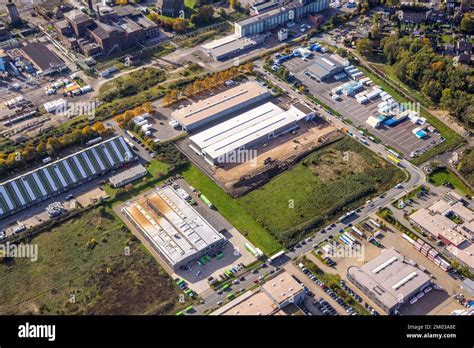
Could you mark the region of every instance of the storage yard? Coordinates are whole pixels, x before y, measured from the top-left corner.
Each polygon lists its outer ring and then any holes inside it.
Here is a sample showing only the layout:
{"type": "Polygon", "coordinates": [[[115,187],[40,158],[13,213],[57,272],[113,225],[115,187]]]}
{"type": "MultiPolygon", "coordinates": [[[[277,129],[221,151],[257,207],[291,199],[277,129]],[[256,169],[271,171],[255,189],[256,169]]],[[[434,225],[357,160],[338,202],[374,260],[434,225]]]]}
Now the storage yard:
{"type": "Polygon", "coordinates": [[[348,62],[341,64],[341,58],[335,55],[329,55],[321,52],[321,48],[310,44],[312,58],[303,59],[296,57],[281,63],[293,73],[298,80],[308,88],[309,92],[340,113],[343,117],[348,119],[356,125],[365,129],[388,145],[396,149],[406,157],[416,157],[444,140],[435,129],[427,124],[425,119],[419,116],[415,111],[405,110],[408,106],[399,104],[388,94],[378,87],[358,69],[350,66],[348,62]]]}

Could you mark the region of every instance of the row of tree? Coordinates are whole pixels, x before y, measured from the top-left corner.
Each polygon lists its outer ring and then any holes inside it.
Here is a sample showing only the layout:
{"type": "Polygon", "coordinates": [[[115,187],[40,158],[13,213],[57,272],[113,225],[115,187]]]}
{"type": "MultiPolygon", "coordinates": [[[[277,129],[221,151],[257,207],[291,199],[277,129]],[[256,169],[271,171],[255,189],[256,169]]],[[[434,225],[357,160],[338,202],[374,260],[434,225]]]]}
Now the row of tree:
{"type": "Polygon", "coordinates": [[[366,39],[360,39],[357,43],[357,50],[368,59],[375,59],[377,55],[387,64],[392,66],[398,79],[415,90],[419,90],[434,106],[438,106],[449,111],[458,120],[469,128],[474,128],[474,69],[464,66],[455,66],[451,58],[438,55],[433,51],[429,38],[417,38],[406,36],[392,35],[383,38],[380,43],[381,49],[378,53],[374,52],[372,40],[366,39]]]}
{"type": "Polygon", "coordinates": [[[225,81],[234,79],[244,72],[249,73],[253,72],[253,62],[248,62],[238,67],[235,66],[229,69],[213,74],[201,79],[196,80],[192,83],[187,84],[182,90],[176,89],[170,90],[164,97],[162,101],[163,105],[167,107],[178,101],[183,95],[187,98],[191,98],[202,92],[211,90],[217,87],[224,85],[225,81]]]}
{"type": "Polygon", "coordinates": [[[182,34],[192,27],[190,24],[191,23],[195,26],[201,26],[209,23],[212,19],[214,15],[214,8],[210,5],[204,5],[200,7],[190,16],[189,21],[183,16],[173,19],[161,16],[155,12],[150,13],[147,17],[151,20],[161,28],[166,31],[174,31],[179,34],[182,34]]]}
{"type": "Polygon", "coordinates": [[[114,119],[117,123],[122,129],[132,129],[134,125],[132,121],[133,118],[137,116],[141,115],[145,113],[150,113],[154,111],[154,109],[151,103],[147,102],[143,104],[132,109],[128,110],[121,114],[116,116],[115,117],[114,119]]]}
{"type": "Polygon", "coordinates": [[[392,65],[399,79],[414,89],[419,90],[432,101],[432,103],[450,111],[452,115],[470,128],[474,128],[474,69],[462,66],[454,66],[453,61],[434,52],[428,39],[424,39],[409,37],[400,38],[395,35],[383,38],[381,42],[382,54],[387,64],[392,65]]]}
{"type": "Polygon", "coordinates": [[[74,145],[85,145],[86,142],[100,136],[107,136],[113,133],[113,129],[106,128],[102,122],[97,122],[91,126],[87,125],[81,129],[75,129],[68,133],[66,133],[59,137],[50,137],[45,141],[41,141],[35,146],[29,145],[10,153],[6,153],[0,152],[0,176],[8,175],[18,169],[23,169],[34,163],[40,163],[40,160],[46,156],[52,156],[58,154],[61,150],[74,145]]]}

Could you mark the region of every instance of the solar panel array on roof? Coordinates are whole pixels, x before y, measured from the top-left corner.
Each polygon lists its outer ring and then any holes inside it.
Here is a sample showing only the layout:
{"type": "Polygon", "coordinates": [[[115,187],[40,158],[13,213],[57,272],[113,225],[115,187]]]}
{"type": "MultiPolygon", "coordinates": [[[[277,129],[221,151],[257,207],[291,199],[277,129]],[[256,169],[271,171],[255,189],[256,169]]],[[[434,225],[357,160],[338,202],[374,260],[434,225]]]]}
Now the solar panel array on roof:
{"type": "Polygon", "coordinates": [[[7,216],[14,212],[24,209],[29,206],[48,197],[55,195],[68,189],[82,182],[120,166],[129,161],[133,158],[132,153],[122,137],[116,137],[103,142],[27,173],[18,176],[10,180],[0,184],[0,218],[7,216]]]}

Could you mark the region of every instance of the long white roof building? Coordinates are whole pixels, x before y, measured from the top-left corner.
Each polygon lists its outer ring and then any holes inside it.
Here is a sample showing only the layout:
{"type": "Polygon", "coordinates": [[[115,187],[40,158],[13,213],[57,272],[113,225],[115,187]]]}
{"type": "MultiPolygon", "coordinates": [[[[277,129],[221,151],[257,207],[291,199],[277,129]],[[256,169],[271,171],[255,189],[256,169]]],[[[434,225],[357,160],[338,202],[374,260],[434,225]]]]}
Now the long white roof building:
{"type": "Polygon", "coordinates": [[[13,213],[24,209],[38,202],[65,191],[81,183],[97,176],[103,174],[112,169],[116,168],[133,159],[132,152],[122,137],[116,137],[105,141],[24,174],[18,176],[0,184],[0,219],[13,213]]]}
{"type": "Polygon", "coordinates": [[[255,144],[259,141],[273,137],[297,127],[297,122],[313,114],[313,110],[310,109],[301,104],[293,105],[286,111],[271,102],[268,102],[262,105],[194,135],[189,138],[194,145],[194,150],[198,151],[214,164],[220,158],[229,153],[249,147],[255,144]]]}

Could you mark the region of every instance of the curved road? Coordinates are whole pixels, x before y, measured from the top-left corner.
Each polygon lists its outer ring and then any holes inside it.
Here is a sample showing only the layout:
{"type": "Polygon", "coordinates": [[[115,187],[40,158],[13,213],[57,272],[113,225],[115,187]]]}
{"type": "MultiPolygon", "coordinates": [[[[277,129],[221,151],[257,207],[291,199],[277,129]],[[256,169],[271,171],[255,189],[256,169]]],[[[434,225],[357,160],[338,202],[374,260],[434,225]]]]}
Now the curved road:
{"type": "MultiPolygon", "coordinates": [[[[279,268],[290,262],[295,257],[299,257],[309,252],[314,249],[314,245],[317,244],[330,236],[334,237],[339,234],[339,230],[347,227],[348,223],[356,224],[370,215],[377,211],[378,208],[387,206],[421,184],[425,183],[426,177],[423,171],[403,158],[400,162],[400,167],[408,173],[409,177],[406,181],[402,183],[400,188],[392,188],[379,197],[373,199],[371,203],[360,207],[354,216],[343,223],[342,222],[336,223],[326,228],[324,233],[318,231],[310,237],[311,241],[306,242],[295,249],[286,253],[284,258],[276,261],[279,268]]],[[[228,292],[224,292],[220,294],[210,290],[201,295],[205,302],[195,307],[195,314],[203,314],[207,310],[218,307],[217,302],[221,301],[225,303],[228,292]]],[[[236,285],[232,285],[233,290],[242,288],[247,289],[254,285],[256,280],[261,276],[268,276],[278,269],[272,265],[263,268],[259,268],[257,273],[248,272],[245,276],[245,280],[236,285]]],[[[307,103],[316,107],[318,113],[328,121],[334,125],[339,129],[345,128],[354,134],[359,134],[357,128],[351,125],[346,124],[339,118],[328,113],[324,108],[308,99],[307,103]]],[[[285,83],[278,80],[272,75],[266,72],[262,67],[263,62],[259,61],[256,64],[256,69],[266,76],[266,78],[286,91],[288,94],[297,99],[307,98],[292,89],[285,83]]],[[[390,154],[383,144],[378,144],[368,141],[367,147],[385,159],[390,154]]]]}

